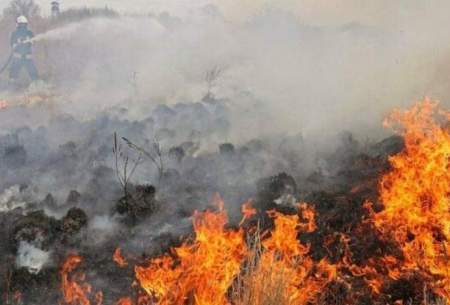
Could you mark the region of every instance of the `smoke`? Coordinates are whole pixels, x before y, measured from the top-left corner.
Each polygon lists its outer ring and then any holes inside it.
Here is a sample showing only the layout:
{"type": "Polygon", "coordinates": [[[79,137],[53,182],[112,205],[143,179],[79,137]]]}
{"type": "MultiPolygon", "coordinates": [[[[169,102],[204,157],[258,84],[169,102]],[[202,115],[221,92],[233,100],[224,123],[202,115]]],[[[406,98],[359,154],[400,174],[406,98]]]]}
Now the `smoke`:
{"type": "Polygon", "coordinates": [[[26,202],[21,200],[20,197],[21,197],[20,192],[20,187],[19,185],[15,185],[6,189],[1,193],[0,194],[0,213],[3,212],[7,212],[18,208],[22,208],[26,206],[26,202]]]}
{"type": "Polygon", "coordinates": [[[436,69],[445,57],[441,52],[432,52],[433,45],[423,43],[423,36],[414,37],[408,32],[399,32],[397,28],[390,29],[357,23],[334,26],[311,26],[302,22],[295,16],[280,10],[269,10],[242,23],[231,23],[219,14],[204,9],[188,17],[180,18],[166,14],[156,17],[123,17],[111,19],[100,18],[69,25],[37,36],[36,40],[60,40],[48,45],[49,61],[61,96],[59,103],[61,111],[84,117],[93,117],[98,113],[113,107],[128,108],[133,119],[141,119],[144,113],[159,103],[171,104],[201,100],[207,90],[205,74],[218,66],[222,71],[212,90],[217,98],[226,99],[233,112],[233,128],[228,139],[241,142],[258,136],[301,132],[307,135],[325,134],[348,129],[365,135],[371,130],[378,130],[383,116],[394,106],[401,106],[430,93],[443,98],[442,84],[431,84],[436,69]]]}
{"type": "Polygon", "coordinates": [[[105,242],[112,238],[117,234],[119,226],[118,220],[104,215],[100,215],[102,216],[97,216],[93,217],[89,224],[89,237],[93,239],[89,241],[93,245],[105,242]]]}
{"type": "MultiPolygon", "coordinates": [[[[361,138],[378,136],[382,133],[381,122],[384,115],[394,107],[400,107],[429,94],[445,100],[449,93],[446,77],[436,78],[436,70],[446,70],[446,42],[437,39],[435,35],[423,36],[422,32],[431,32],[430,27],[413,27],[417,37],[409,31],[400,31],[398,26],[387,27],[373,22],[325,25],[311,25],[282,9],[270,9],[248,17],[245,22],[231,22],[217,7],[207,6],[179,17],[165,13],[157,16],[123,16],[115,18],[93,18],[70,24],[36,35],[36,49],[45,52],[45,58],[37,58],[54,86],[51,105],[26,109],[11,108],[0,112],[2,133],[7,133],[11,128],[26,127],[11,132],[18,138],[12,143],[9,138],[5,146],[22,153],[8,153],[8,163],[26,164],[20,170],[3,163],[10,176],[0,186],[7,187],[18,184],[37,186],[43,198],[49,192],[56,196],[58,202],[63,203],[70,190],[88,191],[98,196],[99,190],[109,193],[104,199],[110,202],[117,194],[114,176],[105,174],[98,168],[112,166],[111,137],[114,131],[142,145],[157,139],[166,151],[179,145],[194,152],[188,157],[197,157],[206,152],[216,151],[219,143],[245,144],[256,137],[268,143],[271,151],[246,164],[252,169],[241,178],[250,185],[263,175],[288,168],[279,147],[302,156],[301,169],[310,172],[320,163],[317,152],[333,151],[340,142],[336,134],[348,129],[361,138]],[[96,169],[101,173],[104,180],[96,190],[89,190],[92,181],[98,180],[96,169]],[[220,71],[210,84],[205,76],[212,71],[220,71]],[[207,102],[213,96],[219,107],[207,102]],[[260,160],[278,164],[262,166],[260,160]],[[173,108],[155,107],[162,104],[173,108]]],[[[236,179],[235,164],[225,161],[219,169],[200,158],[187,161],[191,169],[205,162],[204,170],[217,171],[217,185],[236,179]]],[[[136,172],[135,180],[154,182],[157,174],[151,164],[136,172]]]]}
{"type": "Polygon", "coordinates": [[[44,251],[25,241],[21,241],[19,245],[18,254],[17,253],[16,263],[17,267],[22,268],[27,268],[30,273],[35,274],[39,273],[44,266],[48,263],[50,256],[50,252],[44,251]]]}
{"type": "MultiPolygon", "coordinates": [[[[206,152],[217,151],[218,144],[225,142],[244,145],[256,137],[268,143],[271,150],[246,163],[251,169],[241,178],[250,185],[260,177],[288,168],[279,149],[302,155],[302,170],[309,172],[322,163],[317,156],[318,152],[333,151],[341,142],[336,135],[347,129],[360,137],[380,137],[382,117],[394,107],[400,107],[428,94],[446,100],[448,86],[446,77],[436,78],[437,69],[445,70],[448,44],[432,34],[426,36],[421,33],[431,32],[430,27],[414,28],[416,36],[410,31],[399,31],[399,25],[390,27],[366,21],[344,24],[312,25],[300,19],[298,12],[290,13],[281,8],[262,11],[248,16],[245,22],[231,22],[223,8],[209,5],[178,17],[167,13],[154,16],[122,16],[115,18],[92,18],[69,24],[36,35],[36,49],[46,55],[37,59],[54,87],[51,96],[51,104],[32,108],[14,108],[0,111],[1,133],[13,133],[14,142],[7,136],[4,164],[0,164],[9,174],[0,184],[4,189],[17,184],[37,186],[42,198],[51,192],[62,205],[71,190],[86,191],[95,197],[103,190],[108,203],[117,195],[114,173],[105,174],[100,167],[112,167],[111,136],[114,131],[142,145],[157,139],[165,151],[178,146],[195,151],[189,155],[190,168],[178,169],[182,175],[205,162],[204,169],[218,172],[216,181],[206,183],[210,186],[228,183],[238,175],[232,162],[223,162],[219,168],[197,157],[206,152]],[[96,189],[90,190],[91,181],[97,182],[99,173],[104,179],[96,189]],[[213,81],[207,82],[206,75],[212,71],[219,71],[213,81]],[[261,166],[260,160],[278,163],[261,166]],[[17,169],[12,163],[25,166],[17,169]],[[212,96],[217,104],[209,103],[212,96]],[[161,104],[173,108],[156,107],[161,104]]],[[[149,163],[136,172],[135,180],[154,183],[157,175],[155,168],[149,163]]]]}

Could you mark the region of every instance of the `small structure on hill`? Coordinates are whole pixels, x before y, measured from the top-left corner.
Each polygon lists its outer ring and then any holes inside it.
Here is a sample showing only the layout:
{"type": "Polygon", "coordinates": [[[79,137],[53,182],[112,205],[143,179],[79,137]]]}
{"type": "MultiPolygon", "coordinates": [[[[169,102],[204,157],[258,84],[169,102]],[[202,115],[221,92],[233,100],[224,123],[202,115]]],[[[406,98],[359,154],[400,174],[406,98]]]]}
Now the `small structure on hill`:
{"type": "Polygon", "coordinates": [[[51,15],[54,19],[55,18],[59,17],[60,13],[60,3],[57,1],[52,1],[51,4],[51,15]]]}

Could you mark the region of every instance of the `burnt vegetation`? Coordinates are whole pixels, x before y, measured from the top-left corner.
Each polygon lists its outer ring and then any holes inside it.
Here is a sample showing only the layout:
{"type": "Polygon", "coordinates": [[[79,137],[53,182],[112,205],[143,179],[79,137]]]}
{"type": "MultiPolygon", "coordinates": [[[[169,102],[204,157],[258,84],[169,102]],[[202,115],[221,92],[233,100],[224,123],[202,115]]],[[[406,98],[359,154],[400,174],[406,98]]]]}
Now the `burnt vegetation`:
{"type": "MultiPolygon", "coordinates": [[[[369,213],[364,206],[365,200],[374,199],[374,208],[378,210],[378,178],[390,169],[387,157],[402,151],[404,141],[399,137],[392,137],[375,144],[361,145],[347,133],[335,153],[316,155],[321,167],[302,171],[302,142],[296,142],[296,158],[284,159],[286,143],[297,139],[286,137],[282,139],[254,140],[244,144],[222,143],[215,150],[201,152],[200,147],[207,138],[223,132],[220,125],[213,128],[207,124],[200,130],[182,130],[182,135],[178,135],[177,117],[184,117],[188,114],[206,122],[204,115],[226,117],[225,105],[198,103],[193,105],[183,105],[156,107],[154,116],[136,123],[107,116],[83,123],[71,118],[56,120],[49,127],[36,130],[18,129],[1,138],[1,166],[8,179],[2,180],[1,217],[3,239],[1,269],[6,276],[1,281],[2,295],[7,304],[17,304],[12,296],[20,292],[20,304],[35,304],[61,299],[59,267],[68,255],[75,253],[84,258],[81,267],[94,288],[103,291],[104,304],[112,304],[122,296],[146,293],[123,283],[132,283],[134,276],[132,265],[145,263],[147,259],[164,253],[184,240],[193,238],[190,216],[197,210],[216,209],[208,204],[215,193],[221,194],[227,202],[243,202],[253,197],[252,205],[257,212],[243,224],[250,232],[257,226],[261,232],[274,228],[273,220],[266,212],[273,210],[289,215],[297,214],[297,203],[304,201],[312,204],[317,213],[316,230],[298,235],[300,241],[311,245],[310,255],[316,262],[325,259],[336,263],[350,250],[354,264],[364,266],[373,255],[395,253],[395,245],[389,245],[379,239],[370,224],[363,224],[369,213]],[[36,272],[27,262],[19,268],[16,256],[20,256],[21,243],[31,244],[32,248],[48,253],[49,257],[36,272]],[[120,246],[130,259],[126,268],[118,268],[111,258],[115,248],[120,246]],[[54,147],[47,144],[52,132],[64,127],[67,143],[54,147]],[[56,177],[50,185],[35,182],[56,177]],[[275,166],[263,167],[273,159],[279,160],[275,166]],[[160,140],[145,137],[150,133],[160,135],[160,140]],[[133,143],[130,138],[145,143],[142,147],[133,143]],[[347,244],[340,239],[343,235],[351,237],[347,244]],[[184,134],[197,135],[184,141],[184,134]],[[48,191],[48,195],[39,201],[39,195],[48,191]],[[80,132],[91,136],[79,138],[80,132]],[[92,134],[82,130],[96,130],[92,134]]],[[[370,304],[384,302],[419,300],[423,297],[422,288],[413,278],[394,281],[384,288],[379,300],[372,299],[367,283],[354,278],[351,289],[338,282],[330,283],[323,298],[323,304],[330,304],[330,299],[340,299],[342,305],[352,298],[370,304]]],[[[230,226],[235,227],[240,220],[240,205],[225,205],[230,214],[230,226]]],[[[240,295],[235,304],[253,304],[240,295]]]]}

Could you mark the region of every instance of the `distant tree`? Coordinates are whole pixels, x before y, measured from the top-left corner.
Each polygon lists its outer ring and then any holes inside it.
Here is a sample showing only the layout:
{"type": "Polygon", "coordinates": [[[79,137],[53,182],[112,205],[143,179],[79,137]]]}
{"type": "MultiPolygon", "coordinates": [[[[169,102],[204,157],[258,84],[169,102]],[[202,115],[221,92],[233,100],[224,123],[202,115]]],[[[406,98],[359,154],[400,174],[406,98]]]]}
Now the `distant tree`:
{"type": "Polygon", "coordinates": [[[5,8],[3,12],[5,16],[16,17],[23,15],[29,18],[31,18],[39,15],[40,11],[40,8],[38,4],[36,4],[34,0],[12,0],[7,8],[5,8]]]}
{"type": "Polygon", "coordinates": [[[86,19],[100,17],[113,18],[119,16],[119,13],[107,7],[103,8],[89,8],[70,8],[61,12],[58,17],[56,21],[59,23],[64,23],[75,22],[86,19]]]}

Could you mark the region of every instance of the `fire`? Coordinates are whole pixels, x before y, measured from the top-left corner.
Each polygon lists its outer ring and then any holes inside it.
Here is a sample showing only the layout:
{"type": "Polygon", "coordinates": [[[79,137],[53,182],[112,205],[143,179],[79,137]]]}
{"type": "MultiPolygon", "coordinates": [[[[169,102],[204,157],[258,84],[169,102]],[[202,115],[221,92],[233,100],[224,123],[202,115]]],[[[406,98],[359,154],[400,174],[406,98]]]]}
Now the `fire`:
{"type": "MultiPolygon", "coordinates": [[[[404,256],[395,269],[390,270],[391,277],[397,277],[400,272],[416,271],[432,279],[430,284],[433,291],[446,299],[450,299],[450,263],[448,247],[448,243],[450,236],[450,203],[449,199],[450,189],[450,130],[443,124],[447,124],[450,117],[449,113],[437,110],[437,103],[427,99],[422,103],[417,104],[410,110],[404,112],[396,111],[385,121],[385,125],[393,127],[404,136],[406,150],[390,158],[392,170],[382,177],[380,185],[380,198],[385,207],[383,211],[374,215],[374,224],[385,238],[393,238],[401,248],[404,256]]],[[[391,258],[394,264],[396,259],[391,258]]]]}
{"type": "Polygon", "coordinates": [[[379,295],[385,282],[386,278],[384,270],[378,270],[390,265],[388,264],[389,258],[380,258],[382,259],[374,258],[370,258],[366,265],[361,266],[354,263],[353,260],[353,255],[350,250],[349,244],[350,242],[350,238],[344,234],[340,234],[339,239],[341,243],[344,247],[344,254],[341,261],[338,264],[338,268],[341,273],[348,271],[353,277],[358,278],[362,278],[366,284],[372,292],[373,296],[379,295]]]}
{"type": "MultiPolygon", "coordinates": [[[[320,293],[323,288],[336,277],[336,266],[332,265],[325,260],[316,263],[309,255],[310,249],[309,245],[305,245],[298,241],[298,236],[299,232],[312,232],[316,228],[314,220],[315,211],[305,204],[301,204],[299,208],[301,212],[300,215],[287,216],[277,212],[271,212],[270,215],[274,220],[275,226],[274,230],[270,233],[270,237],[262,241],[262,253],[256,270],[256,274],[270,275],[277,277],[282,274],[284,279],[272,279],[274,282],[282,280],[284,282],[280,288],[284,290],[282,295],[286,296],[283,304],[308,304],[315,301],[315,297],[320,293]]],[[[258,298],[262,298],[265,292],[262,285],[258,290],[258,298]]],[[[263,299],[253,304],[263,304],[263,299]]]]}
{"type": "MultiPolygon", "coordinates": [[[[283,285],[283,294],[288,297],[289,304],[306,304],[314,298],[326,284],[336,276],[336,268],[324,260],[316,264],[308,255],[310,246],[301,244],[297,239],[299,231],[310,232],[315,229],[314,220],[314,211],[304,204],[300,206],[302,216],[302,220],[299,215],[288,216],[275,212],[270,212],[275,224],[275,228],[268,238],[260,242],[261,252],[255,256],[255,249],[248,248],[241,228],[237,230],[224,229],[227,222],[227,215],[223,208],[223,202],[219,201],[219,212],[212,212],[196,213],[194,217],[194,228],[196,236],[194,241],[184,243],[181,247],[173,249],[172,255],[167,255],[150,260],[147,267],[135,267],[136,276],[144,290],[158,300],[157,304],[174,304],[223,305],[230,304],[226,294],[240,274],[243,263],[257,257],[255,266],[250,275],[256,279],[270,275],[272,283],[276,281],[275,277],[284,274],[287,280],[283,285]]],[[[252,287],[246,287],[256,292],[265,293],[263,282],[257,280],[252,287]]],[[[242,299],[238,294],[237,300],[242,299]]],[[[248,211],[248,207],[243,211],[248,211]]]]}
{"type": "Polygon", "coordinates": [[[91,305],[88,296],[91,292],[91,285],[84,283],[84,274],[74,274],[72,277],[71,275],[77,267],[81,264],[82,260],[81,256],[72,255],[67,258],[62,267],[60,272],[62,281],[63,303],[73,305],[91,305]],[[77,280],[81,282],[81,284],[78,283],[77,280]]]}
{"type": "Polygon", "coordinates": [[[193,242],[186,242],[180,247],[173,249],[172,255],[167,255],[151,260],[147,267],[135,267],[136,276],[144,290],[158,299],[158,304],[183,305],[189,300],[195,304],[202,305],[218,305],[227,304],[226,293],[238,273],[246,252],[246,248],[242,230],[223,230],[227,220],[227,214],[223,208],[223,202],[218,200],[219,212],[212,212],[208,211],[203,213],[196,212],[193,221],[196,237],[193,242]]]}
{"type": "Polygon", "coordinates": [[[250,201],[248,201],[241,206],[241,212],[243,216],[243,217],[240,223],[240,226],[247,220],[251,218],[253,216],[257,214],[257,210],[252,207],[252,202],[250,201]]]}
{"type": "MultiPolygon", "coordinates": [[[[61,303],[69,305],[91,305],[91,302],[89,297],[93,291],[91,285],[85,282],[85,274],[81,272],[76,272],[76,268],[81,264],[83,260],[81,256],[75,255],[69,255],[63,264],[60,271],[62,286],[63,299],[61,303]]],[[[92,304],[97,305],[103,305],[103,292],[97,292],[94,296],[94,301],[92,304]]]]}
{"type": "Polygon", "coordinates": [[[126,297],[119,299],[119,301],[114,305],[133,305],[133,303],[131,299],[132,298],[126,297]]]}
{"type": "Polygon", "coordinates": [[[122,255],[121,250],[120,248],[116,248],[115,252],[114,250],[113,258],[114,262],[116,262],[119,267],[124,268],[128,266],[128,262],[126,260],[122,255]]]}

